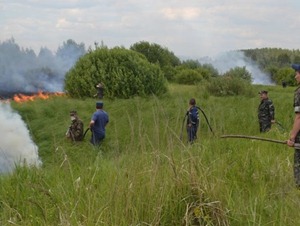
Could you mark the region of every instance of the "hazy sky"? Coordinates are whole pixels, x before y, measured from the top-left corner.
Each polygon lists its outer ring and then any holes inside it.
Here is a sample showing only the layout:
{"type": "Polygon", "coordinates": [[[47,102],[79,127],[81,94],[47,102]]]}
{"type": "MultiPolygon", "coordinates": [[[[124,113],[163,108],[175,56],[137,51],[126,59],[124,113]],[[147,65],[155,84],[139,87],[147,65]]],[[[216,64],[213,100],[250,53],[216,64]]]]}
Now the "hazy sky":
{"type": "Polygon", "coordinates": [[[109,47],[122,46],[128,48],[133,44],[140,41],[147,41],[151,43],[156,43],[167,48],[178,56],[194,58],[206,56],[214,56],[219,53],[230,50],[247,49],[269,47],[296,49],[300,48],[300,0],[294,0],[179,0],[58,0],[0,0],[0,43],[13,37],[20,47],[33,49],[37,54],[41,47],[46,47],[55,52],[64,41],[71,39],[78,43],[84,43],[87,49],[90,46],[94,47],[94,42],[103,43],[109,47]]]}

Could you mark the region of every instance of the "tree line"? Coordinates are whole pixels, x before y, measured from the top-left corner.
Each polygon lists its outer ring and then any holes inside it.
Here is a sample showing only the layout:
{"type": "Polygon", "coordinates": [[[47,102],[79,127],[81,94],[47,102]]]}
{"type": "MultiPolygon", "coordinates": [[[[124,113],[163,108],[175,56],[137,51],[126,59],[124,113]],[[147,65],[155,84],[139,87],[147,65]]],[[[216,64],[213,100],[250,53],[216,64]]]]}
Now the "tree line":
{"type": "MultiPolygon", "coordinates": [[[[37,56],[31,49],[21,49],[12,39],[0,44],[0,54],[7,56],[7,52],[15,56],[10,59],[18,59],[16,63],[25,62],[31,62],[30,65],[41,65],[37,69],[30,67],[26,72],[26,67],[22,67],[22,76],[28,77],[27,81],[33,81],[30,85],[38,88],[42,83],[38,80],[46,77],[47,84],[54,83],[62,83],[63,88],[71,97],[91,97],[95,94],[95,89],[94,85],[99,82],[103,82],[106,87],[105,92],[106,97],[113,98],[129,98],[135,96],[160,95],[167,92],[167,83],[174,83],[190,85],[201,84],[205,86],[208,91],[214,95],[224,96],[225,95],[239,95],[249,93],[248,86],[253,81],[253,75],[247,70],[246,66],[230,68],[227,72],[221,73],[211,64],[207,63],[201,64],[198,59],[192,59],[182,60],[166,47],[164,47],[156,43],[150,43],[146,41],[142,41],[135,43],[128,48],[120,47],[109,48],[102,43],[100,45],[95,42],[94,48],[89,47],[87,51],[83,43],[78,44],[74,40],[70,39],[63,43],[57,50],[55,56],[46,48],[41,48],[40,52],[37,56]],[[57,75],[57,64],[68,70],[62,75],[57,75]],[[38,64],[33,62],[38,60],[38,64]],[[52,62],[49,67],[49,62],[52,62]]],[[[278,85],[285,81],[288,86],[295,86],[294,72],[290,66],[293,63],[300,63],[300,51],[277,48],[262,48],[260,49],[247,49],[236,50],[245,54],[246,58],[254,62],[259,66],[260,70],[269,75],[273,82],[278,85]]],[[[8,71],[6,62],[2,67],[2,71],[8,71]]],[[[4,72],[0,76],[5,76],[4,72]]],[[[44,84],[43,88],[48,88],[44,84]]]]}

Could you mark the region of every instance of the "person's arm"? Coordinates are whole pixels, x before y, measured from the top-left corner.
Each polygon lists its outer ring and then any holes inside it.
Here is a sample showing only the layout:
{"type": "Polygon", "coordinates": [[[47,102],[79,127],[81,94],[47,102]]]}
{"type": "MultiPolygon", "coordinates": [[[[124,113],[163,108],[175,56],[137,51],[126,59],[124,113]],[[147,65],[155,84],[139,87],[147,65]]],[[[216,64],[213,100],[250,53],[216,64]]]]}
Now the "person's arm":
{"type": "Polygon", "coordinates": [[[270,101],[269,106],[269,112],[271,119],[271,123],[275,123],[275,108],[272,101],[270,101]]]}
{"type": "Polygon", "coordinates": [[[294,146],[295,140],[297,135],[300,130],[300,112],[295,114],[294,121],[292,129],[290,133],[290,138],[287,142],[288,146],[294,146]]]}
{"type": "Polygon", "coordinates": [[[95,121],[93,120],[91,120],[89,126],[91,129],[94,125],[95,121]]]}

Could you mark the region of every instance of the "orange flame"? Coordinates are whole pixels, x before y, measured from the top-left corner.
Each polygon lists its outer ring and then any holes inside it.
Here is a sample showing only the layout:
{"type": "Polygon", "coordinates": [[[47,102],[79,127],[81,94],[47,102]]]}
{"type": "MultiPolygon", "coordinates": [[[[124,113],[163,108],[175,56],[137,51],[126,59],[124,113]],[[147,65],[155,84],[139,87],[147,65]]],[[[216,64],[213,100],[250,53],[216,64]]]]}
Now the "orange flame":
{"type": "Polygon", "coordinates": [[[36,99],[43,99],[43,100],[47,99],[51,96],[53,95],[58,96],[64,95],[64,93],[62,92],[48,93],[44,93],[41,91],[40,91],[36,94],[32,95],[16,94],[14,95],[13,100],[16,102],[20,103],[24,102],[33,101],[36,99]]]}

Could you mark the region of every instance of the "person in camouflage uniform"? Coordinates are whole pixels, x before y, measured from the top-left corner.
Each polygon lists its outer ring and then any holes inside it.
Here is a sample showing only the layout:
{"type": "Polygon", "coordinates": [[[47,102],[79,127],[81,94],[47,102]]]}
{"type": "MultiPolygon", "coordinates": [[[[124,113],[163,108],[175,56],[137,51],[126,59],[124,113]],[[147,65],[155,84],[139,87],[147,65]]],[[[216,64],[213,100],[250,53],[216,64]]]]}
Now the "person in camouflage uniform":
{"type": "Polygon", "coordinates": [[[260,104],[258,108],[258,118],[259,122],[260,132],[266,132],[270,130],[271,128],[271,124],[274,123],[275,123],[275,108],[272,101],[268,98],[268,92],[264,90],[259,92],[261,100],[260,104]]]}
{"type": "Polygon", "coordinates": [[[186,114],[187,116],[187,129],[188,139],[191,144],[197,137],[197,132],[199,124],[199,113],[198,109],[196,105],[196,101],[193,97],[189,102],[189,107],[186,114]]]}
{"type": "Polygon", "coordinates": [[[98,97],[98,99],[103,99],[104,91],[104,85],[102,83],[98,83],[95,87],[97,88],[97,92],[94,96],[94,97],[98,97]]]}
{"type": "Polygon", "coordinates": [[[83,139],[83,135],[84,127],[83,123],[79,117],[78,116],[76,111],[71,111],[70,114],[71,121],[71,125],[70,125],[68,130],[66,134],[67,138],[71,139],[73,141],[82,141],[83,139]]]}
{"type": "MultiPolygon", "coordinates": [[[[291,139],[287,140],[287,145],[293,148],[295,143],[300,143],[300,86],[294,91],[294,110],[295,114],[294,121],[292,129],[290,133],[290,138],[291,139]]],[[[298,189],[300,189],[300,151],[299,147],[295,147],[294,158],[294,175],[295,183],[298,189]]],[[[292,64],[292,67],[295,71],[295,78],[298,84],[299,85],[300,83],[300,64],[292,64]]]]}

